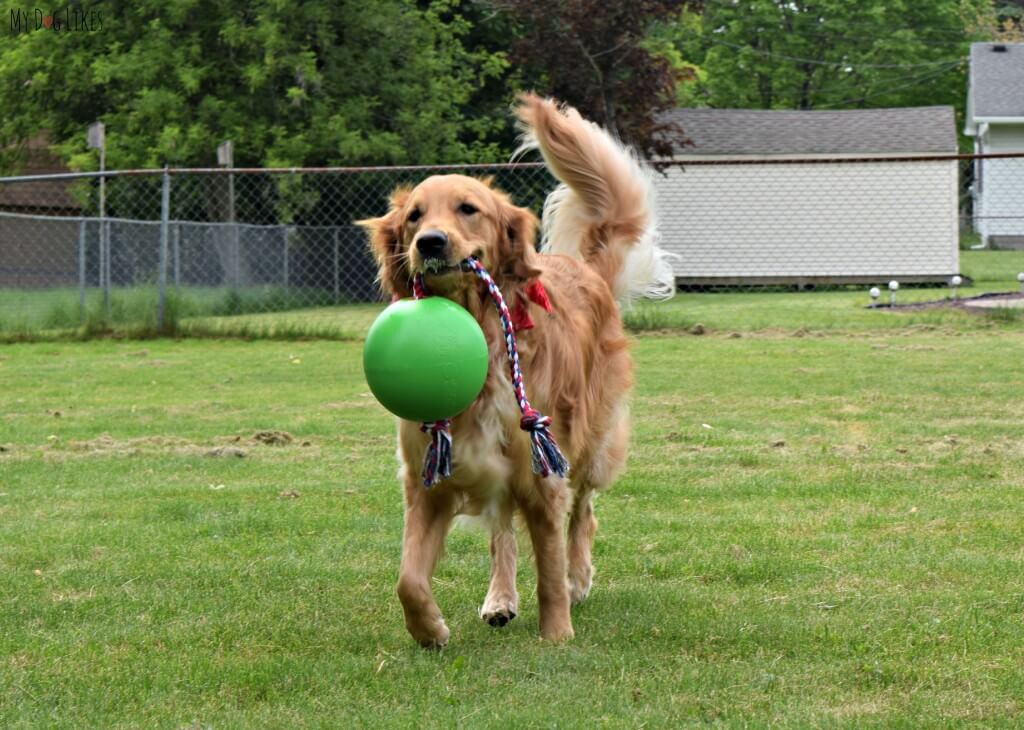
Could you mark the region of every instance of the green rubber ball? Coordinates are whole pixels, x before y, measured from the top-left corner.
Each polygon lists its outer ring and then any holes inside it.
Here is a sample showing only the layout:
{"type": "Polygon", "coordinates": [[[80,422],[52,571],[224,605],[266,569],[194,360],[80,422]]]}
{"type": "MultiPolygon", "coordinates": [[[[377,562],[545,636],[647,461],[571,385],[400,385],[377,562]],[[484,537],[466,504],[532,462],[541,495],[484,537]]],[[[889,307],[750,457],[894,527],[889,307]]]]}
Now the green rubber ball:
{"type": "Polygon", "coordinates": [[[385,408],[402,419],[427,422],[450,418],[465,410],[478,396],[484,384],[488,367],[488,351],[482,329],[466,309],[443,297],[428,297],[420,300],[405,299],[393,303],[382,312],[370,327],[364,344],[363,365],[367,382],[373,394],[385,408]]]}

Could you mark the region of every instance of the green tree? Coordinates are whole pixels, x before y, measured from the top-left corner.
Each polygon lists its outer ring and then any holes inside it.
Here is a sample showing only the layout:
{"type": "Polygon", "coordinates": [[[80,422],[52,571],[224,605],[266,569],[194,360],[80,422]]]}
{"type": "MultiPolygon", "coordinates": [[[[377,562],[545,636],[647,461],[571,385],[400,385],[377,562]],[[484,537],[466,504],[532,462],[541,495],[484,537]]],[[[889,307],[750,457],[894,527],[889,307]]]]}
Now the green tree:
{"type": "Polygon", "coordinates": [[[963,109],[968,48],[971,41],[970,21],[990,5],[990,0],[864,0],[856,3],[845,0],[711,0],[705,7],[700,27],[684,35],[680,45],[686,58],[693,58],[705,74],[690,99],[694,104],[714,107],[828,109],[950,104],[963,109]]]}
{"type": "MultiPolygon", "coordinates": [[[[293,165],[454,162],[497,159],[511,93],[501,100],[502,116],[489,109],[471,113],[476,92],[507,72],[506,54],[462,43],[472,29],[455,1],[382,0],[374,3],[283,0],[214,0],[144,0],[99,4],[90,28],[30,29],[2,39],[0,65],[5,82],[0,88],[0,142],[6,150],[42,129],[49,130],[72,167],[95,167],[95,156],[84,148],[85,125],[100,118],[107,124],[108,167],[212,164],[218,142],[228,138],[235,141],[236,165],[293,165]]],[[[490,104],[499,102],[491,89],[490,104]]]]}

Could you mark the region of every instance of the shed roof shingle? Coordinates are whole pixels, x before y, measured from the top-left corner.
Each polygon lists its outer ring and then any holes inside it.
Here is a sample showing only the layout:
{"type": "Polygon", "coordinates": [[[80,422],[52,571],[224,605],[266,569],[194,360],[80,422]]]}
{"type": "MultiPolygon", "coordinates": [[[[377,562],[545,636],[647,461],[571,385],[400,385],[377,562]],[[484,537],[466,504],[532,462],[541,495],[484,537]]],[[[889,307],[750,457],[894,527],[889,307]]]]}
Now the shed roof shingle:
{"type": "Polygon", "coordinates": [[[678,155],[737,155],[919,153],[951,153],[957,150],[954,110],[949,106],[821,111],[793,110],[703,109],[675,109],[665,115],[664,120],[678,123],[694,145],[676,149],[678,155]]]}
{"type": "Polygon", "coordinates": [[[1024,43],[985,43],[972,43],[970,57],[970,92],[972,97],[974,117],[1024,117],[1024,43]],[[1003,51],[994,50],[1002,47],[1003,51]]]}

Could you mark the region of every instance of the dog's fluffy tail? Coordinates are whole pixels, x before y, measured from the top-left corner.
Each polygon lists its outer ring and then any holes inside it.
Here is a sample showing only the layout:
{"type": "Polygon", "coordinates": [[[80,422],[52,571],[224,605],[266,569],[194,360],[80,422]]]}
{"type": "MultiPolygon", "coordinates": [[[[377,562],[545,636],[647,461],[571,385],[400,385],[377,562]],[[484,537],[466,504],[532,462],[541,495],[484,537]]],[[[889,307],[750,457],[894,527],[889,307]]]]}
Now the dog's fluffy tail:
{"type": "Polygon", "coordinates": [[[581,258],[598,271],[611,287],[618,301],[626,305],[636,297],[663,299],[671,297],[675,289],[674,275],[665,252],[658,248],[652,179],[635,155],[598,126],[585,120],[571,107],[559,107],[554,101],[523,93],[517,111],[523,136],[518,154],[531,149],[539,149],[552,173],[563,183],[546,199],[542,226],[542,247],[545,252],[581,258]]]}

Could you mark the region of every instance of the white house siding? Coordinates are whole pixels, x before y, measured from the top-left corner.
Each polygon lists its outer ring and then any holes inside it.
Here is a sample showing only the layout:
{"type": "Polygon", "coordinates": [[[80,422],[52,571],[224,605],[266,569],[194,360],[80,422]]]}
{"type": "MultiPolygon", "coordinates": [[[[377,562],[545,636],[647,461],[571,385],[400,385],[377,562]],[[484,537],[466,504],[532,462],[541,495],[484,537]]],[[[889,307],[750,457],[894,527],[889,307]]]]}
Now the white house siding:
{"type": "Polygon", "coordinates": [[[663,246],[680,257],[673,264],[679,281],[710,278],[763,280],[814,277],[857,278],[883,280],[889,277],[948,276],[958,272],[957,169],[955,161],[803,164],[693,165],[672,169],[657,182],[659,216],[663,246]]]}
{"type": "MultiPolygon", "coordinates": [[[[975,230],[986,239],[992,236],[1024,236],[1024,158],[977,160],[980,170],[975,183],[975,230]]],[[[1024,152],[1024,125],[991,124],[983,137],[981,152],[990,153],[1024,152]]]]}

